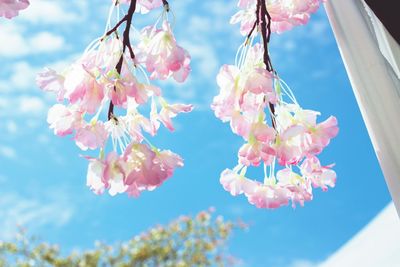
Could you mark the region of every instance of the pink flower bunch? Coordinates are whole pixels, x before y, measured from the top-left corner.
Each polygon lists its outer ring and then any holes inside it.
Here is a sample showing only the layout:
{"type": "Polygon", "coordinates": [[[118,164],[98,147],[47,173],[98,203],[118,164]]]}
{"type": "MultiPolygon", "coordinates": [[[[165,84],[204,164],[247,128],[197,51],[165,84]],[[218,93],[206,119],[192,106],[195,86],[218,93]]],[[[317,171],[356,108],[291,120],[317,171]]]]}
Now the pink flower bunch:
{"type": "MultiPolygon", "coordinates": [[[[339,130],[336,118],[332,116],[322,122],[317,122],[318,112],[301,108],[291,90],[272,68],[267,50],[260,43],[252,44],[258,33],[258,29],[252,33],[252,26],[248,31],[246,40],[239,48],[234,65],[223,65],[217,77],[217,83],[220,90],[219,94],[215,97],[211,106],[216,116],[224,122],[229,122],[232,132],[242,137],[245,142],[238,151],[238,165],[232,169],[227,169],[221,173],[220,181],[226,191],[230,192],[234,196],[244,194],[250,203],[259,208],[278,208],[291,202],[293,207],[298,203],[302,206],[313,198],[313,188],[320,188],[324,191],[335,186],[336,174],[332,169],[333,165],[322,166],[317,157],[337,134],[339,130]],[[263,182],[247,178],[246,173],[249,167],[256,167],[263,165],[264,175],[263,182]]],[[[240,7],[252,7],[255,1],[243,0],[238,3],[240,7]]],[[[267,36],[262,35],[263,40],[269,40],[267,36]]],[[[277,1],[267,3],[278,5],[277,1]]],[[[317,0],[313,4],[320,4],[317,0]]],[[[254,10],[253,17],[257,16],[254,10]]],[[[261,0],[258,5],[263,5],[261,0]]],[[[279,7],[285,9],[284,5],[279,7]]]]}
{"type": "Polygon", "coordinates": [[[300,168],[300,174],[294,172],[291,167],[286,167],[278,171],[276,176],[266,177],[264,183],[244,177],[247,169],[248,168],[241,165],[236,166],[233,170],[227,169],[221,173],[220,181],[226,191],[230,192],[234,196],[244,194],[247,198],[249,202],[259,208],[267,208],[272,209],[287,205],[291,200],[293,208],[297,202],[303,207],[305,201],[310,201],[313,197],[312,188],[317,187],[322,188],[325,192],[329,186],[334,187],[336,180],[336,173],[330,168],[333,166],[321,166],[319,160],[313,156],[309,158],[306,158],[300,168]]]}
{"type": "Polygon", "coordinates": [[[30,4],[28,0],[0,0],[0,17],[4,17],[10,19],[18,15],[19,11],[27,8],[29,5],[30,4]]]}
{"type": "MultiPolygon", "coordinates": [[[[271,17],[271,32],[281,33],[291,29],[295,26],[306,24],[309,20],[311,14],[317,11],[321,3],[326,0],[266,0],[266,5],[271,17]]],[[[238,6],[241,10],[236,13],[231,19],[231,24],[240,23],[240,31],[242,35],[247,35],[257,20],[255,16],[256,10],[257,0],[239,0],[238,6]]]]}
{"type": "Polygon", "coordinates": [[[130,196],[138,197],[142,191],[146,190],[151,191],[158,187],[173,174],[175,167],[183,167],[183,160],[177,155],[168,150],[162,152],[156,148],[151,148],[145,144],[133,142],[125,149],[123,155],[118,155],[115,151],[109,153],[105,159],[89,158],[89,165],[87,177],[87,184],[95,194],[102,194],[107,188],[112,196],[122,193],[126,193],[130,196]]]}
{"type": "MultiPolygon", "coordinates": [[[[181,62],[169,53],[164,52],[161,48],[156,51],[151,51],[151,55],[146,54],[150,51],[141,49],[142,45],[135,47],[130,47],[130,41],[115,32],[117,28],[108,27],[104,36],[95,41],[88,47],[83,55],[61,73],[51,69],[47,68],[37,76],[37,84],[42,90],[55,93],[59,102],[49,109],[47,121],[56,135],[63,136],[72,135],[77,146],[82,150],[100,150],[99,156],[95,158],[89,157],[89,164],[87,180],[88,186],[96,193],[102,193],[107,189],[111,195],[124,192],[132,196],[139,196],[141,191],[155,189],[173,174],[175,168],[183,166],[183,160],[177,155],[168,150],[163,151],[153,146],[145,136],[155,136],[161,124],[170,130],[174,130],[172,119],[180,113],[186,113],[192,111],[193,105],[177,104],[170,104],[165,99],[160,88],[149,83],[145,69],[141,64],[140,57],[157,57],[158,61],[154,63],[154,69],[159,69],[158,65],[171,60],[190,69],[186,58],[181,62]],[[142,111],[149,111],[149,115],[145,116],[142,111]],[[107,145],[109,140],[112,145],[107,145]]],[[[172,76],[180,70],[169,68],[168,76],[162,76],[162,80],[172,76]]],[[[150,37],[146,41],[151,42],[153,46],[163,46],[157,43],[162,40],[155,41],[150,37]]],[[[173,46],[178,47],[170,29],[167,34],[173,41],[173,46]]],[[[188,73],[181,77],[180,82],[184,81],[188,73]]],[[[143,39],[136,42],[142,43],[143,39]]]]}

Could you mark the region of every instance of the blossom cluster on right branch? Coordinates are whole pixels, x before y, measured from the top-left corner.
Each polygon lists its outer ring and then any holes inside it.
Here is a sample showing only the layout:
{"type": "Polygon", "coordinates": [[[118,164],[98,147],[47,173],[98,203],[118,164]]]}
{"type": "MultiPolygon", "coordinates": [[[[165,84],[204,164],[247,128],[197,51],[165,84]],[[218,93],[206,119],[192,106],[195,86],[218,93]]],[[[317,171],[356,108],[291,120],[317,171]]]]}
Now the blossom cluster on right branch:
{"type": "Polygon", "coordinates": [[[292,91],[273,68],[268,51],[269,40],[273,32],[280,33],[290,29],[294,26],[307,23],[311,13],[316,12],[322,0],[283,0],[279,1],[269,0],[239,0],[238,6],[241,10],[232,17],[231,23],[241,23],[240,31],[246,38],[238,51],[234,65],[223,65],[216,79],[221,92],[213,100],[212,107],[216,116],[224,122],[229,122],[233,132],[243,138],[245,142],[238,152],[238,165],[232,169],[227,169],[222,172],[220,181],[224,188],[234,196],[244,194],[250,203],[259,208],[278,208],[291,202],[293,207],[298,203],[303,206],[305,201],[310,201],[313,197],[312,189],[318,187],[325,191],[330,187],[335,187],[336,174],[332,169],[333,165],[322,166],[317,157],[338,133],[337,119],[332,116],[318,124],[317,117],[321,114],[316,111],[304,109],[299,105],[292,91]],[[246,173],[249,167],[261,166],[265,167],[263,181],[254,180],[246,177],[246,173]]]}

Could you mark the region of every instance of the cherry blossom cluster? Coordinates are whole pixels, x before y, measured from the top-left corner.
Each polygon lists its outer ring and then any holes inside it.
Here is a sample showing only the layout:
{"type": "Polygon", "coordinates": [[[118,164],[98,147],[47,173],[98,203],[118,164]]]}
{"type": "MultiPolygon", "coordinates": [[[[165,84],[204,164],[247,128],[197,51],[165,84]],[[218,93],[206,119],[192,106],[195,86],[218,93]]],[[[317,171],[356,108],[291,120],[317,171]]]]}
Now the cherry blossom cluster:
{"type": "MultiPolygon", "coordinates": [[[[271,32],[281,33],[291,29],[295,26],[306,24],[309,20],[311,14],[317,11],[321,3],[326,0],[266,0],[266,7],[271,18],[271,32]]],[[[236,13],[231,19],[232,24],[240,23],[240,32],[244,35],[248,34],[256,21],[255,13],[257,8],[257,0],[239,0],[238,6],[241,10],[236,13]]]]}
{"type": "Polygon", "coordinates": [[[27,8],[29,5],[30,4],[28,0],[0,0],[0,17],[4,17],[8,19],[10,19],[18,15],[19,11],[27,8]]]}
{"type": "MultiPolygon", "coordinates": [[[[316,122],[320,112],[304,109],[300,106],[288,85],[281,79],[272,67],[268,52],[268,45],[273,23],[273,18],[268,12],[268,7],[275,11],[279,9],[283,10],[282,17],[296,10],[310,10],[292,5],[290,10],[286,10],[285,1],[272,1],[258,0],[256,10],[252,13],[255,18],[245,41],[239,48],[234,65],[223,65],[217,77],[217,83],[221,91],[213,100],[212,107],[216,116],[224,122],[229,122],[233,132],[242,137],[245,142],[238,152],[238,165],[232,169],[227,169],[222,172],[220,181],[226,191],[230,192],[234,196],[244,194],[250,203],[259,208],[278,208],[291,202],[293,207],[298,203],[303,206],[305,201],[310,201],[313,197],[312,188],[320,188],[324,191],[335,186],[336,174],[332,169],[333,165],[323,166],[317,157],[338,133],[337,119],[332,116],[322,122],[316,122]],[[263,165],[264,176],[262,181],[250,179],[246,175],[248,168],[263,165]],[[261,43],[255,42],[260,37],[261,43]]],[[[240,0],[239,7],[252,6],[255,1],[246,1],[240,0]]],[[[319,3],[318,1],[302,1],[315,5],[319,3]]],[[[290,1],[294,3],[301,1],[290,1]]]]}
{"type": "Polygon", "coordinates": [[[171,104],[164,98],[160,88],[149,82],[155,79],[163,80],[172,78],[178,82],[184,82],[190,71],[190,56],[186,50],[177,44],[168,20],[169,4],[165,1],[137,0],[127,1],[117,0],[112,2],[109,17],[104,35],[92,42],[82,56],[61,73],[48,68],[37,75],[37,84],[42,90],[55,93],[59,102],[49,109],[47,120],[56,135],[61,136],[72,135],[77,146],[83,150],[99,150],[99,157],[86,157],[89,161],[87,184],[97,195],[107,190],[112,195],[123,193],[137,197],[142,191],[155,189],[172,176],[175,168],[183,166],[183,159],[169,150],[161,150],[151,144],[146,135],[155,136],[161,124],[173,132],[174,128],[172,119],[182,112],[186,113],[192,111],[192,105],[178,104],[171,104]],[[135,13],[145,13],[160,6],[164,7],[160,21],[141,30],[137,38],[131,39],[132,18],[135,13]],[[117,22],[114,27],[110,26],[115,16],[117,22]],[[121,34],[119,28],[125,24],[125,28],[121,34]],[[121,17],[118,16],[127,9],[126,14],[121,17]]]}

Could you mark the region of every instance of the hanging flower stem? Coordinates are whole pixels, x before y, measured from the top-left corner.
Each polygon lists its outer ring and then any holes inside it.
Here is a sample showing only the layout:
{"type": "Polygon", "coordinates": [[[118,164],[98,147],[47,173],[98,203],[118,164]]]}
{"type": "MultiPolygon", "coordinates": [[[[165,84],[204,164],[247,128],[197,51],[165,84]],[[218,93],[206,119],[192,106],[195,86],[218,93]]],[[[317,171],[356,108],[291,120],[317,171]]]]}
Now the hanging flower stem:
{"type": "MultiPolygon", "coordinates": [[[[255,23],[253,27],[248,36],[249,39],[257,24],[260,28],[261,36],[263,43],[264,51],[263,60],[267,70],[270,72],[274,73],[274,71],[269,54],[268,45],[270,40],[271,32],[271,17],[266,7],[266,0],[257,0],[257,5],[256,14],[257,18],[255,23]]],[[[272,126],[276,129],[275,112],[275,107],[273,103],[269,103],[269,107],[271,115],[272,126]]]]}
{"type": "MultiPolygon", "coordinates": [[[[123,34],[123,48],[121,56],[116,66],[117,74],[121,74],[124,57],[124,54],[126,50],[126,48],[128,48],[130,55],[131,59],[133,60],[135,59],[135,55],[132,48],[130,41],[130,31],[133,15],[135,13],[136,7],[136,0],[132,0],[129,7],[128,12],[116,25],[116,26],[106,33],[106,37],[107,36],[117,31],[118,27],[124,22],[126,22],[126,25],[123,34]]],[[[108,114],[108,120],[115,119],[114,112],[114,105],[110,99],[110,102],[108,114]]],[[[116,92],[116,88],[114,85],[114,89],[116,92]]]]}

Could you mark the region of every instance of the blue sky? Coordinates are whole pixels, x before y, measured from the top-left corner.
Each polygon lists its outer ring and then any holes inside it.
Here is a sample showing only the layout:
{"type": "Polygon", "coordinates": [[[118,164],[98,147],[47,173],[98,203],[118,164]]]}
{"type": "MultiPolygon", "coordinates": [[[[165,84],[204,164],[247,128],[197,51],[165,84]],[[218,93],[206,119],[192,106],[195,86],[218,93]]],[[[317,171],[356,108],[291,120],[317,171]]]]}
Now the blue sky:
{"type": "MultiPolygon", "coordinates": [[[[333,114],[339,119],[340,132],[321,156],[322,164],[336,163],[337,187],[326,193],[316,190],[313,201],[293,210],[290,206],[273,211],[257,209],[249,204],[244,197],[232,197],[219,185],[219,174],[223,169],[235,166],[237,159],[236,153],[242,141],[230,131],[229,126],[216,119],[208,107],[218,90],[215,80],[220,64],[233,63],[236,50],[242,41],[237,26],[228,25],[230,16],[235,13],[236,1],[215,1],[171,0],[170,4],[176,16],[175,34],[178,40],[192,55],[192,74],[186,84],[178,85],[172,82],[161,83],[168,98],[177,102],[195,103],[197,111],[180,116],[176,121],[177,131],[172,134],[163,129],[154,141],[159,147],[171,149],[184,157],[185,167],[176,171],[175,176],[154,192],[145,193],[139,198],[96,196],[85,185],[87,162],[78,156],[81,152],[70,139],[53,136],[46,123],[46,110],[55,101],[36,87],[34,80],[36,73],[45,66],[61,68],[76,58],[93,39],[101,35],[104,28],[109,1],[96,0],[86,1],[75,0],[61,1],[32,0],[32,6],[13,21],[0,20],[0,239],[9,239],[16,230],[16,224],[23,224],[32,232],[49,241],[59,243],[68,251],[74,248],[90,248],[96,239],[111,242],[125,240],[157,223],[165,223],[182,214],[192,214],[212,206],[227,219],[241,219],[251,224],[249,231],[236,231],[229,243],[232,254],[243,260],[245,266],[308,267],[324,260],[348,240],[391,200],[352,91],[331,30],[323,9],[313,16],[309,24],[280,35],[272,36],[271,54],[275,69],[291,87],[301,105],[305,108],[321,111],[321,121],[333,114]]],[[[156,10],[144,18],[134,17],[139,29],[147,22],[154,21],[161,11],[156,10]]]]}

